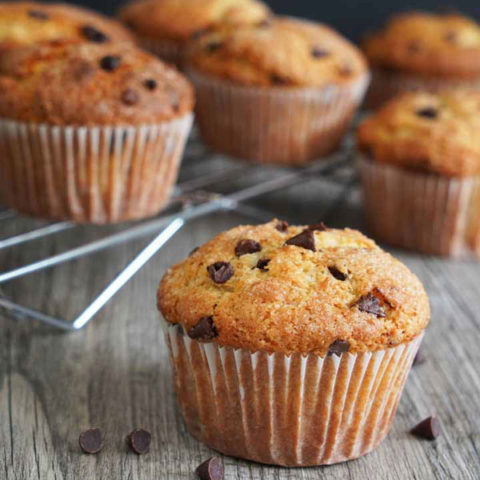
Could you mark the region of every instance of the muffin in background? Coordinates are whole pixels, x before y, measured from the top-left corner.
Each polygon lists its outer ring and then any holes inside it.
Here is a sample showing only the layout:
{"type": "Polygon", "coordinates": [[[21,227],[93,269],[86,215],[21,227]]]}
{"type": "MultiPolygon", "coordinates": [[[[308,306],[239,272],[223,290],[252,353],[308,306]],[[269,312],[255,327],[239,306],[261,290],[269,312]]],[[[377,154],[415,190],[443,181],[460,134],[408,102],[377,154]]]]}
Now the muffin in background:
{"type": "Polygon", "coordinates": [[[191,124],[194,95],[190,83],[182,75],[153,56],[128,44],[116,43],[58,43],[12,51],[1,58],[0,93],[0,198],[4,204],[23,213],[50,219],[66,219],[78,222],[109,223],[145,217],[156,213],[168,202],[191,124]]]}
{"type": "Polygon", "coordinates": [[[359,50],[333,30],[324,25],[292,18],[275,18],[262,26],[219,31],[204,35],[192,43],[186,58],[186,71],[195,85],[197,94],[197,118],[201,134],[208,145],[219,151],[240,158],[266,163],[300,165],[330,152],[336,148],[364,94],[369,78],[365,60],[359,50]]]}
{"type": "Polygon", "coordinates": [[[405,266],[357,231],[327,229],[321,224],[306,226],[290,226],[285,222],[274,221],[260,226],[240,226],[217,236],[167,272],[158,288],[158,306],[163,314],[166,339],[169,347],[177,400],[189,430],[196,438],[222,453],[263,463],[290,466],[304,466],[336,463],[361,456],[375,448],[385,436],[393,419],[404,384],[430,316],[428,299],[420,282],[405,266]]]}
{"type": "Polygon", "coordinates": [[[420,12],[410,12],[393,16],[382,30],[368,36],[363,44],[363,49],[372,67],[372,82],[367,97],[367,106],[375,108],[399,93],[412,90],[435,91],[460,87],[480,91],[480,25],[472,19],[458,14],[439,14],[420,12]]]}
{"type": "Polygon", "coordinates": [[[66,4],[50,4],[35,2],[1,2],[0,7],[0,53],[16,48],[32,46],[42,42],[69,41],[101,43],[107,43],[111,41],[133,42],[133,37],[129,31],[117,21],[108,18],[100,14],[80,7],[66,4]]]}
{"type": "Polygon", "coordinates": [[[366,218],[371,234],[380,241],[429,254],[456,255],[469,250],[480,255],[480,135],[480,92],[458,91],[445,91],[437,93],[415,92],[403,94],[387,103],[376,113],[361,124],[357,134],[366,218]]]}
{"type": "Polygon", "coordinates": [[[121,9],[118,15],[121,20],[130,27],[137,37],[140,44],[163,59],[180,67],[185,48],[191,38],[216,28],[236,28],[242,25],[253,25],[268,21],[271,13],[265,4],[257,0],[134,0],[121,9]]]}

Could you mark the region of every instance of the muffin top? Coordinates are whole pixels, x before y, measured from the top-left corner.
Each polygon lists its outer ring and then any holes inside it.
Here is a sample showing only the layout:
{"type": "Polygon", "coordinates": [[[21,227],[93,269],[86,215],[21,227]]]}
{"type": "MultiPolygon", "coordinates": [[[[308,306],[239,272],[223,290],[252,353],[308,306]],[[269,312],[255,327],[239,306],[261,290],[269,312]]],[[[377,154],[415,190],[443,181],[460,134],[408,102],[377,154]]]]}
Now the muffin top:
{"type": "Polygon", "coordinates": [[[373,66],[388,68],[428,75],[466,77],[480,75],[480,25],[473,20],[457,14],[433,14],[418,12],[411,12],[394,16],[382,30],[369,36],[363,44],[363,48],[369,60],[373,66]]]}
{"type": "Polygon", "coordinates": [[[383,349],[409,341],[424,329],[429,319],[429,303],[422,284],[405,266],[357,231],[328,229],[322,224],[303,226],[289,226],[284,222],[273,221],[259,226],[240,226],[219,235],[195,251],[185,260],[168,271],[162,280],[158,292],[158,306],[168,323],[181,324],[190,337],[205,341],[212,341],[224,346],[247,349],[251,351],[314,353],[321,355],[349,350],[353,352],[383,349]]]}
{"type": "Polygon", "coordinates": [[[376,113],[364,121],[358,129],[357,138],[359,149],[367,153],[374,161],[393,164],[402,167],[419,171],[430,172],[452,177],[480,174],[480,93],[457,90],[438,93],[407,93],[399,96],[387,103],[376,113]]]}
{"type": "Polygon", "coordinates": [[[0,51],[23,46],[30,46],[44,41],[71,40],[84,41],[98,43],[105,43],[111,41],[131,41],[131,34],[120,24],[99,14],[82,8],[64,4],[49,4],[30,2],[8,2],[0,4],[0,51]]]}
{"type": "Polygon", "coordinates": [[[118,16],[135,31],[144,36],[159,39],[170,40],[181,43],[187,42],[192,36],[220,26],[233,26],[255,24],[260,23],[270,16],[269,8],[261,2],[256,0],[136,0],[121,9],[118,16]]]}
{"type": "Polygon", "coordinates": [[[195,70],[240,84],[262,86],[322,86],[332,83],[349,83],[366,73],[366,66],[363,56],[355,47],[329,27],[320,24],[288,18],[276,18],[259,26],[217,31],[204,35],[194,41],[188,52],[188,62],[195,70]]]}
{"type": "Polygon", "coordinates": [[[26,122],[65,125],[93,125],[144,124],[155,123],[179,117],[192,110],[194,99],[192,87],[186,79],[172,67],[168,66],[153,56],[129,44],[61,43],[43,44],[40,48],[21,49],[4,56],[0,61],[0,117],[26,122]]]}

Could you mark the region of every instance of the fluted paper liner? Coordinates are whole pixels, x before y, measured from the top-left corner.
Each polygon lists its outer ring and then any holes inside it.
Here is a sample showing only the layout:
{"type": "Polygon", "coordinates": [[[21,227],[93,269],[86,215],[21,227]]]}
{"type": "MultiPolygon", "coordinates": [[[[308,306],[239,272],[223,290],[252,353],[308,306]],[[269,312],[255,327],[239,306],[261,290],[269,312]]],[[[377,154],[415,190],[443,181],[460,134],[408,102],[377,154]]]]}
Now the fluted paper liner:
{"type": "Polygon", "coordinates": [[[480,176],[450,178],[440,175],[411,171],[391,165],[380,164],[360,155],[359,164],[363,189],[364,207],[367,225],[373,237],[389,244],[430,254],[452,256],[470,252],[480,255],[480,176]]]}
{"type": "Polygon", "coordinates": [[[387,101],[399,94],[409,91],[422,91],[437,92],[443,90],[449,90],[459,88],[480,91],[480,77],[476,78],[461,78],[430,76],[392,70],[387,70],[378,68],[372,70],[372,81],[366,97],[366,107],[373,109],[377,108],[387,101]]]}
{"type": "Polygon", "coordinates": [[[214,343],[203,343],[190,339],[179,326],[166,326],[165,333],[169,349],[178,404],[191,434],[201,441],[222,453],[263,463],[290,466],[301,466],[331,464],[359,457],[374,449],[384,438],[392,422],[403,387],[423,334],[408,343],[381,351],[365,353],[348,353],[323,357],[313,354],[288,356],[278,353],[257,352],[221,347],[214,343]]]}
{"type": "Polygon", "coordinates": [[[139,35],[135,35],[140,46],[158,57],[165,62],[173,64],[180,68],[183,62],[183,56],[185,47],[177,42],[173,41],[154,39],[139,35]]]}
{"type": "Polygon", "coordinates": [[[362,100],[369,81],[369,75],[365,74],[353,83],[348,85],[331,85],[315,88],[274,88],[243,86],[206,76],[187,66],[187,73],[195,85],[197,98],[196,117],[202,137],[214,149],[242,159],[260,162],[293,165],[300,165],[330,152],[336,148],[349,125],[357,107],[362,100]]]}
{"type": "Polygon", "coordinates": [[[23,213],[43,218],[71,220],[77,222],[108,223],[146,217],[157,213],[168,202],[176,177],[192,122],[192,114],[177,119],[154,125],[102,127],[54,126],[24,123],[0,119],[0,177],[2,181],[0,196],[2,203],[23,213]]]}

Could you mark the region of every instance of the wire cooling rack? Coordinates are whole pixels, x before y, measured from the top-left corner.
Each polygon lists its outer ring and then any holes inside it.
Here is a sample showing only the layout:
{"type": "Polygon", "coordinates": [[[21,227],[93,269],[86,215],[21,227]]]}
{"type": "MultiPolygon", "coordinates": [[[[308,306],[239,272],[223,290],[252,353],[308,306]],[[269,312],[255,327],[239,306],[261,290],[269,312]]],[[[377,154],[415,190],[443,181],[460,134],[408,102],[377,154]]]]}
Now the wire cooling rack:
{"type": "MultiPolygon", "coordinates": [[[[294,169],[255,165],[230,159],[208,151],[194,132],[187,146],[178,182],[169,205],[160,215],[143,221],[124,224],[112,231],[107,228],[102,229],[105,233],[99,238],[45,258],[5,271],[0,271],[0,307],[14,318],[36,320],[66,331],[76,331],[85,327],[95,316],[138,271],[183,227],[191,220],[221,211],[235,211],[259,221],[266,221],[274,217],[273,213],[245,202],[304,182],[318,175],[347,185],[355,180],[351,166],[352,140],[348,135],[337,153],[312,163],[305,167],[294,169]],[[133,240],[154,235],[154,237],[73,320],[59,318],[9,300],[1,291],[2,284],[95,253],[133,240]]],[[[47,237],[54,237],[73,229],[90,228],[68,222],[44,223],[12,236],[2,238],[6,223],[19,221],[20,216],[12,210],[0,209],[0,251],[13,248],[30,248],[34,242],[47,237]]]]}

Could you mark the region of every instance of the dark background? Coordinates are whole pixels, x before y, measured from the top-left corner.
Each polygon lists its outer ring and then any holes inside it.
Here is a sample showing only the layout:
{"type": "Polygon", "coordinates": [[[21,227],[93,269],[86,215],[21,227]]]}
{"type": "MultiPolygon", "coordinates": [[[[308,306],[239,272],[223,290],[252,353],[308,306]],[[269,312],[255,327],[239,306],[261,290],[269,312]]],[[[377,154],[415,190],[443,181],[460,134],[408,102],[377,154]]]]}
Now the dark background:
{"type": "MultiPolygon", "coordinates": [[[[265,0],[276,13],[292,15],[318,20],[330,24],[351,38],[356,39],[363,33],[382,23],[387,16],[394,12],[405,10],[411,10],[458,11],[469,14],[480,20],[480,0],[458,0],[451,3],[445,3],[433,0],[409,1],[395,0],[372,0],[368,1],[354,0],[265,0]]],[[[122,0],[76,0],[77,3],[108,13],[112,13],[122,4],[122,0]]]]}

